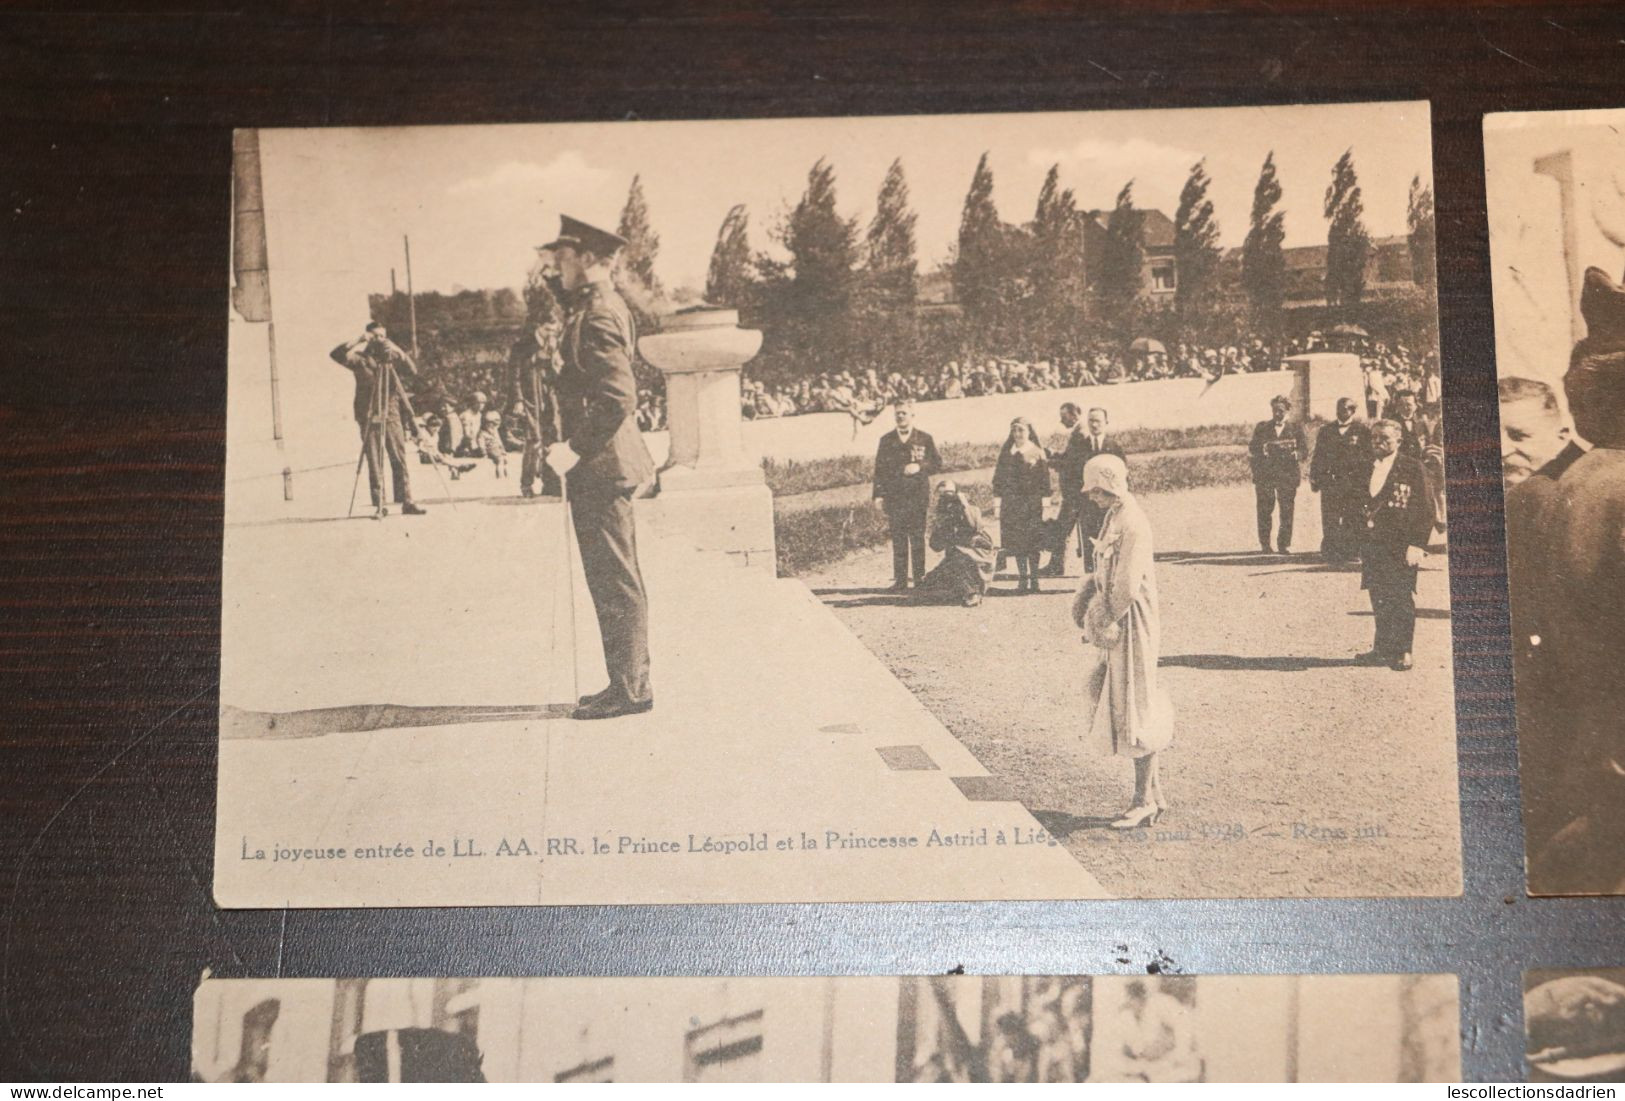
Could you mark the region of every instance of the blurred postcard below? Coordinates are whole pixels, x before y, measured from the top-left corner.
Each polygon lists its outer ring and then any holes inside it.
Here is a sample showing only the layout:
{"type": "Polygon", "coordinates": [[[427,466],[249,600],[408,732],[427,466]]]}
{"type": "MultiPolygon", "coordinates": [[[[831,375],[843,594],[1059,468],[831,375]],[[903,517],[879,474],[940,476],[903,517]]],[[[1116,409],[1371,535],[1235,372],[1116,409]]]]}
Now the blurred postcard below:
{"type": "Polygon", "coordinates": [[[193,1052],[194,1080],[212,1082],[1415,1082],[1457,1081],[1460,1077],[1459,996],[1454,974],[1223,976],[981,976],[778,978],[448,978],[205,980],[194,994],[193,1052]]]}
{"type": "Polygon", "coordinates": [[[231,907],[1457,895],[1461,874],[1428,105],[1420,102],[1106,113],[262,131],[235,133],[216,898],[231,907]]]}
{"type": "Polygon", "coordinates": [[[1511,617],[1528,891],[1537,895],[1625,894],[1625,375],[1625,143],[1620,139],[1625,109],[1486,115],[1484,127],[1511,617]]]}

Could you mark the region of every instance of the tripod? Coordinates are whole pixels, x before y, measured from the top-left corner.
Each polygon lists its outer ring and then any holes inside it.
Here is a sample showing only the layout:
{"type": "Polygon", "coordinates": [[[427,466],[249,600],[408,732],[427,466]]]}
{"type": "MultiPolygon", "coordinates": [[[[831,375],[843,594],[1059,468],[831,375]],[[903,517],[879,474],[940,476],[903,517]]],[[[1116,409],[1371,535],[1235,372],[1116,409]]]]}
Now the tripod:
{"type": "MultiPolygon", "coordinates": [[[[400,381],[393,362],[386,356],[372,361],[376,364],[369,404],[368,420],[363,428],[363,438],[354,476],[347,517],[352,517],[362,469],[371,459],[373,475],[377,488],[374,519],[382,518],[387,512],[384,502],[386,496],[385,469],[393,470],[392,462],[400,461],[400,481],[402,490],[408,478],[403,438],[401,452],[394,461],[390,458],[387,434],[389,413],[397,399],[404,410],[404,421],[415,423],[415,413],[400,381]]],[[[449,501],[451,495],[437,466],[435,472],[449,501]]]]}

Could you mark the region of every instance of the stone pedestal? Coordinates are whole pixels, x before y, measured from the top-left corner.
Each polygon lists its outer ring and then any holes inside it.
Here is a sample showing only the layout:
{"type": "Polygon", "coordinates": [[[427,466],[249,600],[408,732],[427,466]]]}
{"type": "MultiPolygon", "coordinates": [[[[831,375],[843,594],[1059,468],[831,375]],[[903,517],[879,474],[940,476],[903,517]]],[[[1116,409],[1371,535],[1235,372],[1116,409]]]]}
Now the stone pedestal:
{"type": "Polygon", "coordinates": [[[774,570],[773,503],[758,458],[744,447],[741,412],[741,368],[761,348],[761,332],[739,328],[737,310],[701,306],[666,317],[661,332],[642,338],[638,351],[665,375],[670,455],[659,475],[659,493],[648,510],[656,523],[686,536],[702,549],[726,552],[744,565],[774,570]]]}
{"type": "Polygon", "coordinates": [[[1313,352],[1291,357],[1285,363],[1295,374],[1290,395],[1293,400],[1293,417],[1307,424],[1314,416],[1328,421],[1336,419],[1336,406],[1339,399],[1348,398],[1355,400],[1357,412],[1363,419],[1366,410],[1363,372],[1359,355],[1341,352],[1313,352]]]}

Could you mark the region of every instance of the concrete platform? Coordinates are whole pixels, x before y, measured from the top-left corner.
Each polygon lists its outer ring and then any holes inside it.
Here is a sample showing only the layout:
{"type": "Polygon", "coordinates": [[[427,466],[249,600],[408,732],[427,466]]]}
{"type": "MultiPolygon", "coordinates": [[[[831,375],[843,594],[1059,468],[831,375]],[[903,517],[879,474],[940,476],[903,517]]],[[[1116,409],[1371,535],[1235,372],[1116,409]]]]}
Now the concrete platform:
{"type": "Polygon", "coordinates": [[[651,598],[654,713],[586,724],[564,718],[570,699],[604,683],[593,610],[576,566],[574,630],[581,667],[572,675],[563,506],[508,497],[435,506],[427,517],[368,520],[270,519],[228,525],[226,533],[216,897],[224,907],[1049,899],[1102,897],[1099,885],[917,700],[803,585],[739,567],[664,532],[654,508],[640,525],[641,554],[651,598]],[[276,860],[277,849],[342,850],[337,854],[276,860]]]}

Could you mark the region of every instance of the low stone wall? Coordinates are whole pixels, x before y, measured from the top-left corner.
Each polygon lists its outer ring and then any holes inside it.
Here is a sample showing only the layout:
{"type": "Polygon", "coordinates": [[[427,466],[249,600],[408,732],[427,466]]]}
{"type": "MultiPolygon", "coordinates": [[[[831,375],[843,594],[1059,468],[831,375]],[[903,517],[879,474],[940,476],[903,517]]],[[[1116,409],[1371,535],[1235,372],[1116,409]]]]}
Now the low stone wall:
{"type": "MultiPolygon", "coordinates": [[[[1269,416],[1269,399],[1280,392],[1293,395],[1296,414],[1330,416],[1337,396],[1363,397],[1357,365],[1318,364],[1311,368],[1226,376],[1212,383],[1197,379],[1176,379],[921,402],[916,405],[916,422],[939,443],[996,443],[1006,435],[1009,422],[1018,415],[1031,419],[1043,436],[1060,429],[1058,410],[1063,402],[1107,408],[1113,430],[1132,428],[1181,428],[1254,422],[1269,416]]],[[[297,493],[317,470],[338,465],[353,473],[358,444],[346,403],[334,402],[322,425],[328,448],[290,448],[287,455],[274,453],[267,440],[256,448],[241,424],[232,424],[227,484],[228,514],[239,515],[238,505],[252,505],[250,512],[274,515],[299,511],[280,507],[283,465],[290,465],[297,493]]],[[[744,422],[744,446],[750,455],[782,461],[809,461],[851,455],[872,457],[881,436],[893,427],[888,411],[860,428],[846,413],[823,413],[744,422]]],[[[656,465],[663,465],[669,452],[669,434],[657,431],[644,437],[656,465]]]]}
{"type": "MultiPolygon", "coordinates": [[[[1058,410],[1062,403],[1071,401],[1086,409],[1099,405],[1108,411],[1112,428],[1180,428],[1253,422],[1269,417],[1269,400],[1278,393],[1293,395],[1297,411],[1319,413],[1321,405],[1342,395],[1362,399],[1356,369],[1354,378],[1338,378],[1321,387],[1317,371],[1314,401],[1306,401],[1303,372],[1288,370],[1226,376],[1212,383],[1197,379],[1173,379],[925,402],[916,404],[916,423],[940,444],[965,442],[992,443],[1005,438],[1010,421],[1019,415],[1031,419],[1042,436],[1060,429],[1058,410]]],[[[889,413],[884,412],[871,424],[860,427],[845,413],[824,413],[751,421],[744,424],[745,445],[753,453],[780,461],[806,461],[850,455],[873,456],[880,437],[893,427],[889,413]]]]}

